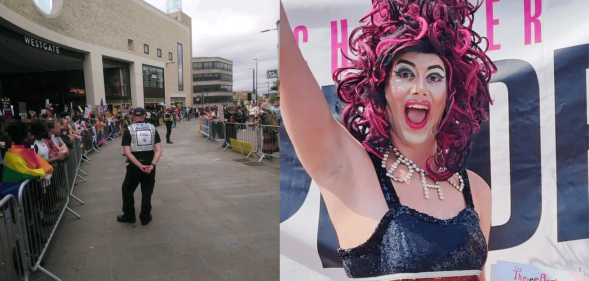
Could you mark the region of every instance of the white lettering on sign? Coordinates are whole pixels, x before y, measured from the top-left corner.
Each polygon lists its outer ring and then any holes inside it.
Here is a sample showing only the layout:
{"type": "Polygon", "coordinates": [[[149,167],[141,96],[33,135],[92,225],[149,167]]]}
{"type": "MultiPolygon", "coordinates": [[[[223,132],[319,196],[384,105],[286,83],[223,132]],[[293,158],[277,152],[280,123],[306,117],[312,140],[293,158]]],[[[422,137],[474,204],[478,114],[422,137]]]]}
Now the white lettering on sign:
{"type": "Polygon", "coordinates": [[[137,134],[137,145],[140,146],[151,145],[152,143],[152,136],[151,131],[138,131],[137,134]]]}
{"type": "Polygon", "coordinates": [[[274,70],[267,70],[267,79],[276,78],[278,78],[278,70],[276,69],[272,69],[274,70]]]}
{"type": "Polygon", "coordinates": [[[26,36],[22,36],[24,37],[25,44],[29,45],[36,48],[42,49],[46,51],[55,53],[59,54],[60,52],[59,47],[40,41],[39,40],[30,38],[26,36]]]}

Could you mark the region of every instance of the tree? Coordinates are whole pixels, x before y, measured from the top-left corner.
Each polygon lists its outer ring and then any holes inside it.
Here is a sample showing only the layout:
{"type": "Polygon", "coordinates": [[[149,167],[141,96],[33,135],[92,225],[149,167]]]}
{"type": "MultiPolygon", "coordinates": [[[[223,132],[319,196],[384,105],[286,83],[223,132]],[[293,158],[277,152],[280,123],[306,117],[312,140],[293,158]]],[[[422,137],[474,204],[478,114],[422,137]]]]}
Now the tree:
{"type": "Polygon", "coordinates": [[[280,92],[280,83],[279,79],[278,79],[273,82],[273,87],[272,85],[271,90],[276,91],[277,91],[279,96],[280,92]]]}

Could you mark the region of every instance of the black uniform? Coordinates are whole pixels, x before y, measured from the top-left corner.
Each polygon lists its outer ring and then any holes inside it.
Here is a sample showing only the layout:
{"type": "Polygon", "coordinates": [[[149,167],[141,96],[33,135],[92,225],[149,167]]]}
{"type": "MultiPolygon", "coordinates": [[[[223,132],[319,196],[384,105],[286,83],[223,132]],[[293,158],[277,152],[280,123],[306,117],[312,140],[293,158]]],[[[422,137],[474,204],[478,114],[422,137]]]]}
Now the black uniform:
{"type": "Polygon", "coordinates": [[[173,116],[171,112],[172,111],[167,111],[164,116],[164,120],[166,125],[167,130],[166,137],[167,143],[172,143],[170,139],[172,129],[173,121],[173,116]]]}
{"type": "MultiPolygon", "coordinates": [[[[151,220],[151,198],[154,188],[156,171],[155,166],[150,174],[146,173],[129,161],[125,178],[122,187],[123,207],[124,217],[128,220],[135,221],[134,195],[133,195],[139,183],[141,183],[142,200],[139,218],[145,224],[151,220]]],[[[129,130],[125,130],[122,140],[122,146],[131,146],[131,152],[142,165],[151,165],[155,152],[155,145],[161,142],[160,136],[153,125],[145,122],[141,122],[127,126],[129,130]]]]}

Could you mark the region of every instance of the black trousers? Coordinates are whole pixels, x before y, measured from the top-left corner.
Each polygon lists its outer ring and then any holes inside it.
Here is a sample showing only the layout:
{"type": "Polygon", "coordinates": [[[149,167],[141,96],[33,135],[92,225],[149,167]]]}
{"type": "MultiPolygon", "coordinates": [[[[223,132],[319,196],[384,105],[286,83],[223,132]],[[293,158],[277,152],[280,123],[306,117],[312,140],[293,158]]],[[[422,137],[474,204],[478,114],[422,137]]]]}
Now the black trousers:
{"type": "Polygon", "coordinates": [[[166,139],[168,141],[170,141],[170,138],[172,129],[173,121],[165,121],[166,127],[167,128],[166,139]]]}
{"type": "Polygon", "coordinates": [[[151,198],[154,188],[156,171],[155,167],[150,174],[146,174],[133,164],[129,164],[127,167],[127,172],[122,187],[123,208],[124,216],[128,218],[135,218],[134,196],[133,195],[140,182],[141,184],[141,191],[142,195],[141,210],[139,217],[142,220],[148,219],[151,213],[152,206],[151,205],[151,198]]]}

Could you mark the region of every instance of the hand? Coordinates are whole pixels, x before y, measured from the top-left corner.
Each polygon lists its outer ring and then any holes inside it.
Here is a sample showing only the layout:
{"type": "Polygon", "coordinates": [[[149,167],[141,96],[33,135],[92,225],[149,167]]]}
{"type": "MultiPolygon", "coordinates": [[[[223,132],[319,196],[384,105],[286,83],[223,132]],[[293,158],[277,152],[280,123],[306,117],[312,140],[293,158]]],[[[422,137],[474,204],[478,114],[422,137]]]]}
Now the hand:
{"type": "Polygon", "coordinates": [[[58,153],[57,157],[58,161],[64,161],[68,159],[70,157],[68,156],[67,156],[63,153],[58,153]]]}
{"type": "Polygon", "coordinates": [[[146,167],[142,170],[146,173],[149,174],[153,171],[153,167],[152,165],[143,166],[146,167]]]}
{"type": "Polygon", "coordinates": [[[144,165],[140,165],[139,167],[141,171],[142,171],[147,174],[149,174],[150,170],[149,172],[148,170],[150,166],[144,165]]]}

